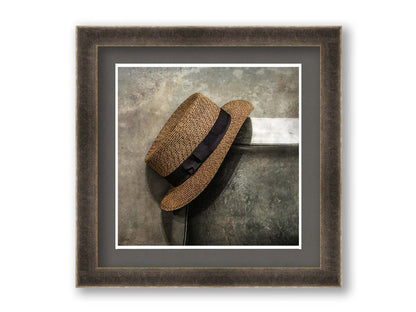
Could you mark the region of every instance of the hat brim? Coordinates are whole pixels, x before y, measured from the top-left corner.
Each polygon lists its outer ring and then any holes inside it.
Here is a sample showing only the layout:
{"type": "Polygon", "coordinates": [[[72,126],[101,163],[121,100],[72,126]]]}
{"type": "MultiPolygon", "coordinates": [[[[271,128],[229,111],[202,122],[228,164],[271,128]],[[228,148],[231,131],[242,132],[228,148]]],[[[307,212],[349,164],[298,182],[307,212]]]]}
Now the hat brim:
{"type": "Polygon", "coordinates": [[[195,174],[180,185],[176,187],[172,187],[161,201],[161,208],[166,211],[171,211],[179,209],[186,205],[196,198],[206,188],[217,172],[229,150],[237,134],[245,121],[253,109],[252,104],[248,102],[239,100],[229,102],[222,107],[231,117],[230,125],[226,133],[220,143],[215,150],[198,169],[195,174]]]}

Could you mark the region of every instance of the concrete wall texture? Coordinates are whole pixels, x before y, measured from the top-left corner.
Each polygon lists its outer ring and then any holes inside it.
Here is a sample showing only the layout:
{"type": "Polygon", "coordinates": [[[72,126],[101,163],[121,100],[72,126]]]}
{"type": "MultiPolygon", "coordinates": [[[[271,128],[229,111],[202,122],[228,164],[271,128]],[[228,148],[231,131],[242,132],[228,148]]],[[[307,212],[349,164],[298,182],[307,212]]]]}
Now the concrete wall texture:
{"type": "Polygon", "coordinates": [[[276,147],[233,146],[210,186],[188,206],[174,213],[161,211],[159,204],[170,185],[144,164],[144,157],[163,125],[179,105],[190,95],[197,92],[202,93],[220,106],[231,100],[240,99],[251,102],[255,108],[250,117],[299,118],[299,69],[295,67],[163,67],[120,67],[118,71],[118,195],[119,245],[163,245],[178,244],[205,245],[298,245],[299,193],[298,149],[294,147],[276,147]],[[187,221],[187,234],[184,238],[184,228],[187,221]]]}

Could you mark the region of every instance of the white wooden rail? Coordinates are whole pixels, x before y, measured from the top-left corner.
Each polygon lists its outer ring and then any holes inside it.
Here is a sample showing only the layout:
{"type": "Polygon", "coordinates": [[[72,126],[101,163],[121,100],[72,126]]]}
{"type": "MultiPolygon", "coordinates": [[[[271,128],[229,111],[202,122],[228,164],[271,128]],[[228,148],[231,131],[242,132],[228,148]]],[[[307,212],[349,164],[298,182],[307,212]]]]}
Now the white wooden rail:
{"type": "Polygon", "coordinates": [[[250,118],[243,127],[241,132],[237,137],[234,144],[241,145],[299,145],[299,118],[250,118]]]}

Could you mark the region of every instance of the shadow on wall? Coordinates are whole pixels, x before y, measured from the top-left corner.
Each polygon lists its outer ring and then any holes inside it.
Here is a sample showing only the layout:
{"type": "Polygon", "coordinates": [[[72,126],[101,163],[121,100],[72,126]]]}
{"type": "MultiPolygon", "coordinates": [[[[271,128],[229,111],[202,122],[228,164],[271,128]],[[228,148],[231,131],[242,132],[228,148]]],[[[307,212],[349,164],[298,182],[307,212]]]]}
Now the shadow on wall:
{"type": "MultiPolygon", "coordinates": [[[[186,217],[186,211],[184,208],[171,212],[161,210],[161,221],[165,236],[166,242],[170,245],[184,245],[184,236],[186,217]]],[[[146,166],[146,177],[149,188],[153,198],[157,203],[159,205],[161,201],[170,188],[170,184],[162,177],[158,175],[155,171],[148,166],[146,166]]]]}
{"type": "MultiPolygon", "coordinates": [[[[186,245],[186,231],[188,218],[196,216],[207,209],[218,197],[227,185],[245,150],[232,150],[231,148],[213,179],[207,187],[199,196],[186,206],[173,212],[168,212],[161,209],[161,221],[167,240],[170,245],[186,245]]],[[[170,184],[149,167],[146,165],[146,177],[149,189],[155,201],[159,204],[167,192],[170,187],[170,184]]],[[[252,125],[249,117],[243,125],[237,135],[236,140],[241,143],[250,143],[252,134],[252,125]]]]}

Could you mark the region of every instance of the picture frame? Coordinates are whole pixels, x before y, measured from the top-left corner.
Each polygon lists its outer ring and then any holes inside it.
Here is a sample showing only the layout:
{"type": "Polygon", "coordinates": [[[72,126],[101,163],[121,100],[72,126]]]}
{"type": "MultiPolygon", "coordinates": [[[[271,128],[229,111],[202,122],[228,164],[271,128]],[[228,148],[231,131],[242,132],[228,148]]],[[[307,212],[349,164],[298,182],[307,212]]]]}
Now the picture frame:
{"type": "MultiPolygon", "coordinates": [[[[77,38],[77,82],[76,143],[77,147],[76,190],[77,232],[76,287],[237,287],[341,287],[341,56],[342,28],[338,26],[332,27],[88,27],[80,26],[76,28],[77,38]],[[183,48],[253,48],[260,49],[287,49],[288,53],[302,47],[310,47],[319,50],[319,81],[315,81],[319,87],[319,110],[314,110],[319,118],[319,144],[315,144],[319,154],[319,168],[315,168],[319,182],[313,195],[319,201],[319,266],[291,266],[289,256],[286,266],[263,265],[227,266],[208,266],[188,265],[181,266],[139,265],[107,266],[100,265],[99,260],[102,245],[99,241],[99,233],[108,233],[98,210],[103,201],[99,198],[100,190],[104,186],[106,177],[100,174],[100,149],[105,142],[100,141],[98,128],[104,129],[105,125],[100,123],[99,108],[103,98],[100,94],[99,75],[107,75],[106,70],[100,70],[100,49],[109,48],[176,48],[179,54],[183,48]]],[[[168,251],[162,249],[154,251],[158,257],[172,257],[181,250],[168,251]]],[[[302,149],[303,158],[307,159],[308,146],[302,149]]],[[[210,57],[217,57],[214,49],[210,57]]],[[[136,256],[134,261],[140,262],[141,258],[136,256]]],[[[258,251],[254,249],[254,257],[258,251]]]]}

